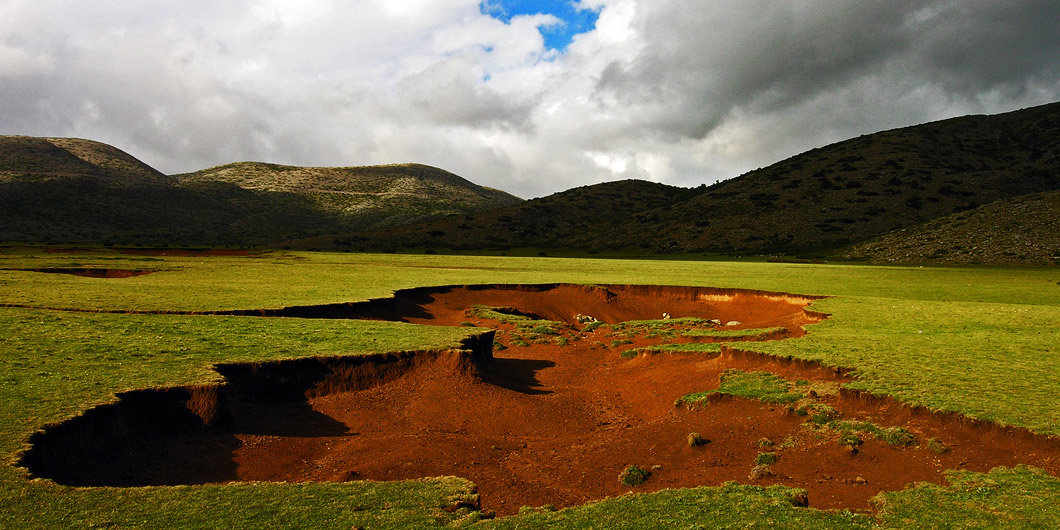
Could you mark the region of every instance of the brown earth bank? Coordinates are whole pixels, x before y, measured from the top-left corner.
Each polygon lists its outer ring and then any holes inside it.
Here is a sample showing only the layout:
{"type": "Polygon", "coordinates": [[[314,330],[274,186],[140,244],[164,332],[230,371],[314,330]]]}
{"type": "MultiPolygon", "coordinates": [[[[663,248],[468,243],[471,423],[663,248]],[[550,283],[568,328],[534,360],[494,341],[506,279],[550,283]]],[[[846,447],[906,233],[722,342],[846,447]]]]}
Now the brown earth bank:
{"type": "Polygon", "coordinates": [[[496,284],[426,287],[397,290],[392,297],[358,302],[259,310],[222,311],[214,314],[309,318],[340,318],[384,320],[433,325],[456,325],[468,321],[467,311],[474,306],[509,308],[532,318],[562,322],[580,329],[576,316],[586,315],[608,324],[637,320],[661,319],[665,312],[675,319],[687,317],[719,320],[725,323],[736,321],[741,325],[730,329],[783,326],[799,331],[802,325],[820,320],[824,315],[805,309],[809,303],[823,297],[752,290],[697,287],[637,285],[586,285],[554,284],[510,285],[496,284]]]}
{"type": "Polygon", "coordinates": [[[32,269],[6,269],[9,270],[17,270],[21,271],[72,275],[93,278],[127,278],[149,274],[157,271],[104,268],[34,268],[32,269]]]}
{"type": "Polygon", "coordinates": [[[805,326],[827,317],[807,309],[814,297],[738,290],[675,287],[552,285],[524,286],[458,286],[404,290],[393,298],[360,303],[264,311],[264,315],[401,320],[408,322],[489,327],[455,349],[216,366],[225,384],[135,391],[33,435],[20,463],[34,475],[74,486],[135,486],[250,481],[313,481],[394,480],[455,474],[477,482],[483,508],[510,515],[523,506],[571,506],[628,492],[719,484],[731,480],[806,488],[810,507],[865,510],[873,495],[918,481],[941,482],[944,469],[986,470],[1024,463],[1060,473],[1060,441],[1021,430],[906,406],[896,401],[839,388],[848,378],[844,370],[749,352],[750,342],[802,336],[805,326]],[[717,393],[695,407],[675,404],[685,394],[714,390],[735,371],[773,373],[803,390],[799,401],[781,405],[717,393]],[[619,473],[632,463],[652,472],[646,483],[635,487],[620,484],[619,473]],[[715,351],[679,352],[660,344],[722,342],[715,351]],[[843,425],[909,434],[897,443],[867,432],[851,434],[843,425]],[[773,453],[777,460],[764,468],[756,465],[761,453],[773,453]],[[706,443],[689,446],[689,433],[699,433],[706,443]],[[674,318],[648,323],[628,322],[661,318],[665,312],[674,318]],[[594,324],[587,316],[612,325],[594,324]]]}

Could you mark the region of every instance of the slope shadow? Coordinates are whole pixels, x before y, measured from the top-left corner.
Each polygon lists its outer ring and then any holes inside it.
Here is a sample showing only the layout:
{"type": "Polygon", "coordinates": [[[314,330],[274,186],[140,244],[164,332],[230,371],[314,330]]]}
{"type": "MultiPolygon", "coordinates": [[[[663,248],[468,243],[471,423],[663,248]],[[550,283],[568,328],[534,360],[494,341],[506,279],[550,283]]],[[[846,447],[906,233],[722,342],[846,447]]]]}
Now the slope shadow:
{"type": "Polygon", "coordinates": [[[491,363],[482,368],[483,381],[514,391],[530,395],[540,395],[551,394],[553,391],[541,389],[541,384],[536,375],[538,371],[555,366],[556,362],[545,360],[499,358],[495,357],[491,363]]]}
{"type": "Polygon", "coordinates": [[[243,444],[234,434],[203,432],[169,438],[161,437],[138,444],[124,443],[108,455],[78,460],[64,479],[55,479],[58,483],[76,486],[109,486],[126,487],[149,486],[172,486],[190,484],[224,483],[239,480],[238,466],[234,458],[235,451],[243,444]]]}
{"type": "Polygon", "coordinates": [[[234,419],[233,424],[228,430],[233,433],[300,438],[339,436],[350,434],[349,428],[343,423],[313,409],[307,401],[281,401],[233,400],[231,407],[234,419]]]}

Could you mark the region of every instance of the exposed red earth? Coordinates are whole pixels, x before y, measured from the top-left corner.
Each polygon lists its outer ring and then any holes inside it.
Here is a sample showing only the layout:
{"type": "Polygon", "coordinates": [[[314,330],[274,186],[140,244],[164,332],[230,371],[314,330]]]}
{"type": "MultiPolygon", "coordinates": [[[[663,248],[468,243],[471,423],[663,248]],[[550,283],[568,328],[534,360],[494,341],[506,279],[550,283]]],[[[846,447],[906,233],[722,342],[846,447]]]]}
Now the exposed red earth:
{"type": "Polygon", "coordinates": [[[156,271],[103,268],[37,268],[33,269],[14,269],[35,272],[73,275],[77,276],[95,278],[126,278],[149,274],[156,271]]]}
{"type": "Polygon", "coordinates": [[[895,401],[837,388],[849,379],[845,371],[753,353],[753,341],[797,337],[825,316],[808,309],[814,297],[740,290],[638,286],[560,286],[477,286],[424,288],[398,292],[393,299],[250,313],[277,316],[386,319],[436,325],[472,324],[495,329],[470,338],[460,349],[217,366],[227,381],[223,385],[136,391],[121,395],[118,404],[101,406],[33,435],[21,463],[35,475],[71,485],[133,486],[241,481],[310,481],[393,480],[446,475],[463,476],[477,483],[482,507],[506,516],[522,506],[569,506],[628,492],[719,484],[732,480],[805,488],[810,507],[866,510],[873,495],[918,481],[941,482],[943,469],[983,470],[1026,463],[1059,473],[1060,441],[1021,430],[910,407],[895,401]],[[674,403],[685,394],[716,389],[724,372],[733,369],[768,372],[815,389],[816,396],[791,406],[718,395],[696,408],[674,403]],[[911,445],[890,445],[866,433],[856,453],[842,443],[839,431],[819,427],[795,410],[808,402],[833,407],[840,419],[870,421],[882,428],[902,426],[915,437],[911,445]],[[473,306],[502,307],[504,312],[561,322],[556,335],[542,334],[525,346],[511,345],[526,336],[511,318],[474,310],[473,306]],[[575,315],[588,315],[610,324],[661,318],[664,312],[675,318],[669,334],[645,329],[631,337],[607,325],[588,331],[575,315]],[[663,343],[725,341],[720,353],[644,353],[625,359],[620,352],[663,343]],[[720,320],[708,328],[728,330],[770,328],[769,333],[719,337],[682,335],[703,323],[678,320],[682,317],[720,320]],[[645,484],[632,488],[618,482],[619,473],[631,463],[653,472],[645,484]],[[770,475],[749,477],[761,452],[777,453],[770,475]],[[686,441],[693,431],[710,442],[693,448],[686,441]],[[493,353],[493,341],[509,347],[493,353]]]}

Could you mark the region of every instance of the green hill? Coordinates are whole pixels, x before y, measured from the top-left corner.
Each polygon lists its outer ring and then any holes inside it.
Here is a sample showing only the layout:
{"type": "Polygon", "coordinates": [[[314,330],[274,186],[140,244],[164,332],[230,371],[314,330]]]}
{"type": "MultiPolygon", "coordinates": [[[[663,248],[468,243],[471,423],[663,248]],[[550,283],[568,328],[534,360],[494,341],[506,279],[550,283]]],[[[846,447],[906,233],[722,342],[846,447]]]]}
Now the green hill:
{"type": "Polygon", "coordinates": [[[705,193],[689,201],[616,224],[613,230],[603,234],[597,242],[625,246],[647,243],[656,249],[680,248],[686,250],[748,253],[803,252],[833,248],[1006,198],[1060,188],[1060,103],[992,116],[969,116],[864,136],[817,149],[710,187],[705,193]]]}
{"type": "Polygon", "coordinates": [[[519,204],[522,200],[504,192],[476,185],[456,175],[434,167],[417,164],[405,164],[353,167],[300,167],[250,162],[239,162],[174,177],[183,185],[212,182],[230,183],[247,190],[288,193],[306,198],[320,211],[334,217],[347,227],[360,228],[392,226],[452,214],[461,214],[519,204]]]}
{"type": "Polygon", "coordinates": [[[711,252],[737,254],[820,253],[1002,199],[1060,188],[1060,104],[1052,104],[998,115],[963,117],[863,136],[810,151],[703,189],[674,189],[642,199],[634,191],[620,199],[609,184],[580,188],[575,196],[564,194],[466,218],[359,234],[345,239],[353,248],[424,247],[443,245],[453,248],[570,247],[592,250],[637,249],[656,252],[711,252]],[[552,204],[564,212],[560,216],[545,206],[552,204]]]}
{"type": "Polygon", "coordinates": [[[584,245],[583,235],[596,233],[603,227],[613,224],[616,218],[628,217],[688,199],[703,189],[688,189],[638,180],[624,180],[575,188],[508,207],[472,214],[451,216],[429,223],[421,223],[337,237],[321,237],[294,243],[299,248],[378,248],[442,246],[457,249],[483,249],[521,247],[567,248],[584,245]]]}
{"type": "Polygon", "coordinates": [[[171,185],[173,180],[121,150],[106,144],[89,140],[66,138],[44,138],[21,136],[0,136],[0,182],[52,180],[89,177],[107,182],[120,182],[124,184],[144,184],[171,185]]]}
{"type": "MultiPolygon", "coordinates": [[[[711,186],[688,189],[641,181],[619,181],[581,187],[529,201],[474,184],[440,169],[415,164],[333,168],[284,166],[252,162],[235,163],[186,174],[165,176],[116,148],[84,140],[0,136],[0,240],[88,243],[293,246],[306,249],[387,250],[402,248],[503,249],[523,247],[668,253],[783,254],[829,255],[860,242],[1007,199],[1060,189],[1060,102],[998,115],[962,117],[867,135],[816,149],[711,186]]],[[[1041,249],[1000,248],[970,261],[999,262],[1052,259],[1049,238],[1041,231],[1041,249]]],[[[886,245],[909,247],[914,244],[897,235],[856,250],[869,259],[898,260],[886,245]]],[[[1049,226],[1048,209],[1028,209],[1023,224],[1049,226]]],[[[979,230],[968,218],[956,216],[945,230],[979,230]]],[[[953,261],[965,259],[959,249],[928,247],[924,253],[951,252],[953,261]]]]}
{"type": "Polygon", "coordinates": [[[247,245],[278,246],[287,240],[433,218],[455,212],[464,213],[517,203],[522,200],[502,192],[480,187],[450,173],[424,165],[402,165],[350,168],[300,168],[253,163],[238,163],[180,176],[167,176],[114,147],[89,140],[16,136],[0,136],[0,241],[59,243],[177,245],[247,245]]]}
{"type": "Polygon", "coordinates": [[[1035,265],[1060,264],[1060,189],[998,201],[972,210],[945,216],[914,227],[899,230],[857,245],[838,254],[842,258],[884,263],[1017,264],[1035,265]]]}

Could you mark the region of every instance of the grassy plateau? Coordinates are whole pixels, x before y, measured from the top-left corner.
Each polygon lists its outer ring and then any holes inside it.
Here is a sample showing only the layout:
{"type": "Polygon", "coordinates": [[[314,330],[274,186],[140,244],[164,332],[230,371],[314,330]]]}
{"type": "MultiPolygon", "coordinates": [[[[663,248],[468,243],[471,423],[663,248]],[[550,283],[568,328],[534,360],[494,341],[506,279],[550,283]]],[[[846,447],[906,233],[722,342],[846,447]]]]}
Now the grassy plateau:
{"type": "Polygon", "coordinates": [[[196,312],[344,302],[388,296],[393,290],[426,285],[559,282],[688,285],[758,289],[827,296],[810,307],[833,317],[810,327],[805,338],[748,344],[747,349],[853,369],[857,378],[846,385],[933,409],[956,412],[1057,437],[1060,430],[1060,268],[887,267],[706,261],[669,261],[274,252],[245,256],[135,256],[102,249],[52,253],[40,249],[8,248],[0,251],[0,428],[0,528],[449,528],[1059,528],[1060,480],[1032,468],[1000,468],[988,473],[950,471],[946,485],[918,484],[877,496],[874,513],[831,512],[793,506],[798,489],[736,484],[626,495],[558,511],[529,507],[517,516],[488,520],[469,510],[443,511],[449,499],[470,493],[474,484],[453,476],[400,482],[298,483],[243,483],[194,486],[122,488],[73,488],[34,478],[14,465],[29,436],[45,425],[67,419],[94,405],[115,401],[115,393],[133,389],[214,382],[220,378],[210,367],[217,363],[447,347],[476,330],[466,327],[449,328],[369,321],[231,317],[189,314],[196,312]],[[93,278],[30,271],[48,268],[144,269],[155,273],[128,278],[93,278]]]}

